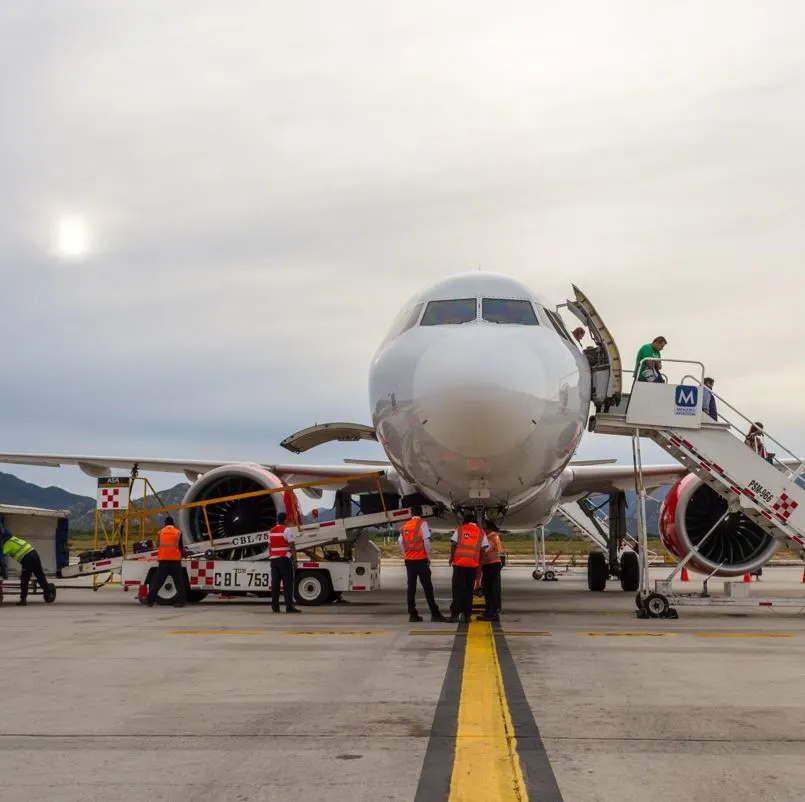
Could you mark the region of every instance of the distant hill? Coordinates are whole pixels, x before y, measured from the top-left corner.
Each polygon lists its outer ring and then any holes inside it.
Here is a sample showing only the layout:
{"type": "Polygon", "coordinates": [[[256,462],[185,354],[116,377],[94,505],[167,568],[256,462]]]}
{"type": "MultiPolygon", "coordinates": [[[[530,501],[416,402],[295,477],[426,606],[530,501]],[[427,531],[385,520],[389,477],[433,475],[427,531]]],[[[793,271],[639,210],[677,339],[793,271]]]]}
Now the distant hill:
{"type": "Polygon", "coordinates": [[[13,475],[0,472],[0,503],[24,506],[39,507],[49,509],[70,510],[71,526],[73,521],[89,515],[93,522],[89,528],[94,528],[94,512],[96,503],[94,498],[74,494],[53,485],[45,488],[21,480],[13,475]]]}
{"type": "MultiPolygon", "coordinates": [[[[13,475],[0,472],[0,503],[56,509],[67,509],[70,514],[70,530],[76,531],[94,532],[96,502],[94,497],[74,494],[55,486],[43,487],[23,481],[13,475]]],[[[159,493],[159,501],[149,497],[149,507],[177,505],[181,503],[189,487],[188,483],[182,483],[159,493]]],[[[659,502],[648,499],[646,507],[648,531],[654,534],[658,533],[659,502]]],[[[627,493],[627,523],[630,534],[636,535],[636,494],[632,491],[627,493]]],[[[545,529],[551,533],[569,534],[562,521],[554,519],[545,529]]],[[[318,521],[334,519],[334,509],[320,507],[318,521]]],[[[663,488],[657,494],[660,502],[669,488],[663,488]]],[[[603,503],[606,511],[606,497],[600,497],[597,503],[603,503]]],[[[305,523],[311,522],[312,518],[309,514],[305,516],[305,523]]]]}

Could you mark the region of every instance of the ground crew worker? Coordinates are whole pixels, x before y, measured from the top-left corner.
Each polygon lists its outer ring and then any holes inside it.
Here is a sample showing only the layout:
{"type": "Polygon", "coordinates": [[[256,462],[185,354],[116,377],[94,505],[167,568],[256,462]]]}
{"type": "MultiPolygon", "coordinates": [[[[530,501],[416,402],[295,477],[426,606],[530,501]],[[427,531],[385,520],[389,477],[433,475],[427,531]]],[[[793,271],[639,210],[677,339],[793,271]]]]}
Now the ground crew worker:
{"type": "Polygon", "coordinates": [[[502,564],[501,560],[502,546],[497,525],[490,522],[486,526],[489,548],[481,555],[482,577],[482,586],[485,603],[485,611],[477,620],[490,621],[498,621],[501,607],[501,574],[502,564]]]}
{"type": "Polygon", "coordinates": [[[463,517],[463,524],[457,528],[451,538],[451,552],[450,563],[453,567],[451,616],[449,622],[468,622],[471,620],[474,585],[482,551],[489,549],[489,542],[486,535],[476,522],[476,516],[472,513],[466,513],[463,517]]]}
{"type": "Polygon", "coordinates": [[[150,586],[147,602],[148,607],[153,606],[159,591],[168,577],[172,578],[176,590],[175,607],[184,607],[186,602],[186,589],[184,579],[184,570],[182,564],[181,532],[174,524],[174,519],[168,515],[165,519],[165,524],[159,533],[157,558],[158,566],[150,586]]]}
{"type": "Polygon", "coordinates": [[[26,606],[30,577],[35,576],[46,602],[50,602],[54,600],[53,590],[44,573],[40,557],[34,547],[29,543],[21,538],[12,535],[10,531],[3,527],[0,531],[0,539],[2,539],[2,551],[4,556],[16,560],[21,565],[20,592],[20,599],[16,606],[26,606]]]}
{"type": "Polygon", "coordinates": [[[416,597],[417,579],[421,583],[430,612],[432,621],[446,621],[435,602],[430,565],[430,532],[427,522],[421,517],[421,508],[413,507],[414,516],[401,527],[398,542],[405,562],[407,579],[407,604],[410,622],[420,622],[424,619],[419,616],[416,607],[416,597]]]}
{"type": "Polygon", "coordinates": [[[293,530],[286,526],[287,517],[286,513],[280,512],[277,517],[277,525],[272,528],[269,533],[269,560],[271,568],[271,589],[272,611],[276,613],[280,612],[280,583],[284,588],[285,607],[287,613],[298,613],[302,611],[293,605],[294,583],[294,568],[296,561],[296,551],[293,530]]]}
{"type": "Polygon", "coordinates": [[[8,564],[7,559],[1,547],[0,550],[0,606],[2,606],[3,600],[3,580],[8,580],[8,564]]]}

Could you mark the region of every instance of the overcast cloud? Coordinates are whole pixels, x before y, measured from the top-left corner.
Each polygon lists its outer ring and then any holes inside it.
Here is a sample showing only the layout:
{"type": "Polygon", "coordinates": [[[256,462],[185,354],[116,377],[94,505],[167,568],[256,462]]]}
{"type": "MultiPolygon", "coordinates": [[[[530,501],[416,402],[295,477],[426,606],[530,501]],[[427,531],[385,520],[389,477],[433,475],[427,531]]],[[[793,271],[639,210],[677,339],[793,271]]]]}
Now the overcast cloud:
{"type": "MultiPolygon", "coordinates": [[[[293,461],[277,444],[288,433],[325,419],[369,422],[366,376],[371,356],[402,301],[430,280],[477,267],[512,274],[559,302],[577,282],[597,304],[629,364],[638,347],[660,332],[670,340],[665,356],[702,360],[717,379],[716,389],[798,451],[805,452],[800,413],[805,385],[801,347],[805,194],[805,6],[798,2],[500,2],[208,2],[52,2],[6,3],[0,11],[0,93],[4,110],[0,141],[0,270],[5,338],[0,449],[293,461]],[[66,259],[57,250],[57,227],[66,216],[86,221],[90,250],[83,259],[66,259]]],[[[7,468],[27,479],[92,493],[93,481],[79,472],[7,468]]],[[[305,461],[382,456],[378,446],[337,445],[304,456],[305,461]]],[[[587,436],[579,456],[629,456],[628,442],[587,436]]]]}

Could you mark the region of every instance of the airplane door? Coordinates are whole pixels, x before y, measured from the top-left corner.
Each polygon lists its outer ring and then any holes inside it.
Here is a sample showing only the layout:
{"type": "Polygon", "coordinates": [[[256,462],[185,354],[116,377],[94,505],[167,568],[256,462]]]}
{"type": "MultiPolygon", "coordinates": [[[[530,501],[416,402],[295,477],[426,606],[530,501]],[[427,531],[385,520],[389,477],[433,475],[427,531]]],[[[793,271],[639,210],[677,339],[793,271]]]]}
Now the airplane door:
{"type": "Polygon", "coordinates": [[[566,306],[587,329],[596,346],[584,349],[584,354],[590,363],[592,383],[591,397],[597,412],[609,410],[610,406],[619,404],[622,396],[622,361],[615,341],[594,306],[583,292],[573,283],[575,301],[568,300],[556,309],[566,306]]]}

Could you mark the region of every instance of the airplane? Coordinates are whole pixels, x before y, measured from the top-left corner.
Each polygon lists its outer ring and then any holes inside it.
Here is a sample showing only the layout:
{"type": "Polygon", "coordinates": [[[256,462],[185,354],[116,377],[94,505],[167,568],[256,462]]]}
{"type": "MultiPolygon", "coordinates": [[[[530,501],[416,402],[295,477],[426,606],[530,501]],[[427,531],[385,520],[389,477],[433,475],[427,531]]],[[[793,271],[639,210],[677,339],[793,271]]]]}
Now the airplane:
{"type": "MultiPolygon", "coordinates": [[[[184,502],[199,501],[290,484],[335,480],[337,517],[352,515],[353,496],[358,496],[363,512],[376,512],[383,502],[404,506],[427,503],[440,510],[432,529],[453,529],[458,515],[469,510],[512,531],[531,530],[550,521],[560,504],[603,494],[625,506],[625,492],[636,485],[633,465],[606,464],[612,460],[574,461],[593,405],[598,412],[620,401],[622,376],[619,352],[603,321],[587,297],[574,285],[575,299],[556,307],[518,280],[503,274],[477,271],[449,276],[419,291],[403,305],[371,361],[368,378],[371,423],[328,423],[305,428],[285,439],[281,445],[297,455],[325,442],[371,440],[382,446],[388,460],[348,460],[339,465],[252,463],[152,458],[141,454],[125,457],[35,454],[0,454],[0,463],[53,466],[75,465],[92,477],[108,476],[113,469],[180,472],[192,483],[184,502]],[[584,324],[596,346],[582,350],[561,319],[558,309],[565,308],[584,324]],[[382,501],[373,480],[350,478],[369,471],[380,475],[382,501]]],[[[721,513],[697,478],[678,464],[642,466],[646,490],[675,484],[668,496],[687,522],[691,538],[717,520],[721,513]]],[[[210,524],[219,537],[268,530],[281,510],[299,516],[299,503],[293,491],[236,502],[221,510],[210,524]]],[[[724,523],[740,536],[728,559],[710,560],[721,575],[737,575],[774,553],[774,542],[748,520],[724,523]]],[[[619,543],[611,543],[608,561],[592,555],[587,571],[591,589],[602,589],[608,577],[619,576],[629,550],[617,556],[619,543]]],[[[197,541],[207,538],[199,509],[182,512],[181,528],[197,541]]],[[[636,590],[636,559],[631,562],[623,590],[636,590]]],[[[679,552],[680,526],[667,534],[679,552]]],[[[321,486],[302,490],[312,498],[322,498],[321,486]]],[[[705,552],[696,559],[708,567],[705,552]]]]}

